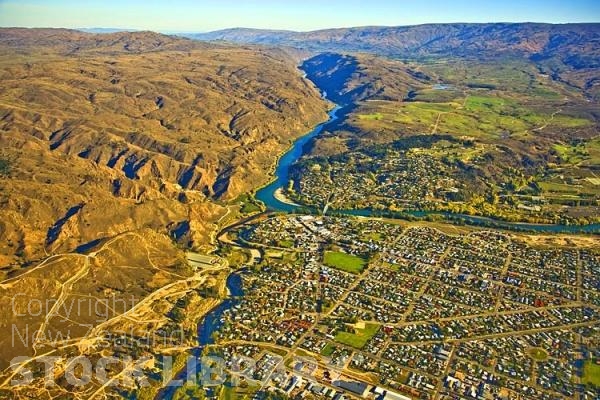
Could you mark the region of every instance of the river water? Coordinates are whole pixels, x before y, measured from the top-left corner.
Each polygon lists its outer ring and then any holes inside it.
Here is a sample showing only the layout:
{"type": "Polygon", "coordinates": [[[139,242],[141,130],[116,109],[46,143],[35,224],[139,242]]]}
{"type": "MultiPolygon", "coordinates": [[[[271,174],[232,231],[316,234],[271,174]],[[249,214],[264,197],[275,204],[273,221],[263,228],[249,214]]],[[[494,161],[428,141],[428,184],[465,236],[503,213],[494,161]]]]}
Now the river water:
{"type": "MultiPolygon", "coordinates": [[[[198,347],[193,350],[192,356],[200,358],[205,346],[214,343],[213,334],[219,330],[223,324],[223,317],[225,312],[235,306],[239,302],[240,297],[244,295],[241,274],[244,272],[237,272],[228,276],[226,285],[230,295],[221,303],[209,312],[202,320],[198,326],[198,347]]],[[[179,386],[167,386],[158,393],[154,400],[169,400],[173,398],[179,386]]],[[[186,381],[188,378],[186,369],[179,371],[173,379],[186,381]]]]}
{"type": "Polygon", "coordinates": [[[256,198],[264,203],[271,210],[287,212],[292,212],[298,209],[299,207],[282,202],[275,197],[275,192],[279,189],[287,186],[289,181],[289,174],[291,166],[301,158],[305,152],[305,147],[309,141],[320,134],[326,125],[338,119],[337,113],[341,108],[337,106],[329,112],[329,120],[319,125],[310,132],[296,140],[293,145],[278,161],[275,173],[275,180],[265,187],[259,190],[256,194],[256,198]]]}

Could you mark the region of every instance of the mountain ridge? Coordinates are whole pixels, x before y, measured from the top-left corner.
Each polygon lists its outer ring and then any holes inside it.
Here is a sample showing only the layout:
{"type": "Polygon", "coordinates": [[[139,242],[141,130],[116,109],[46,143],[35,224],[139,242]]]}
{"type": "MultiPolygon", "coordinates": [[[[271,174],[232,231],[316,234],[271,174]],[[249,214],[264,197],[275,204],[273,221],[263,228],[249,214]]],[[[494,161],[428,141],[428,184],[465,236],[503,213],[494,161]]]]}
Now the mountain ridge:
{"type": "Polygon", "coordinates": [[[314,55],[327,52],[348,54],[355,53],[367,53],[397,59],[422,61],[441,60],[485,60],[497,62],[505,59],[526,60],[534,63],[540,71],[555,80],[560,81],[585,92],[590,100],[598,98],[597,70],[600,66],[600,23],[549,24],[545,23],[457,23],[453,24],[426,24],[409,26],[381,27],[374,26],[330,29],[307,32],[276,32],[251,29],[231,29],[203,34],[187,35],[187,37],[208,42],[214,41],[272,46],[285,46],[303,50],[314,55]]]}
{"type": "Polygon", "coordinates": [[[403,58],[436,57],[457,56],[461,57],[476,56],[521,55],[551,58],[558,49],[563,57],[566,51],[580,55],[586,55],[588,60],[598,55],[600,39],[600,23],[581,23],[559,24],[535,23],[455,23],[453,24],[429,24],[385,27],[373,26],[328,29],[306,32],[260,30],[245,28],[237,28],[198,34],[186,35],[190,38],[205,41],[231,41],[229,42],[299,47],[315,51],[344,51],[369,52],[403,58]]]}

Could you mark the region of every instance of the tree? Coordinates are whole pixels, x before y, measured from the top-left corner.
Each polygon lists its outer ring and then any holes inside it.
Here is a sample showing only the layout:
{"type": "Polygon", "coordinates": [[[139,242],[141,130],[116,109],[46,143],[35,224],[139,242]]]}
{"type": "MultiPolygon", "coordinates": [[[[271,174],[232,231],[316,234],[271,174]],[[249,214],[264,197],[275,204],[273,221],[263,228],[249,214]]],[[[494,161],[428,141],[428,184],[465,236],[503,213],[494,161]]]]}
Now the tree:
{"type": "Polygon", "coordinates": [[[5,176],[9,175],[11,167],[11,160],[1,155],[0,156],[0,176],[5,176]]]}
{"type": "Polygon", "coordinates": [[[169,317],[175,321],[176,323],[180,323],[184,321],[185,319],[185,314],[181,308],[176,307],[174,308],[173,308],[169,314],[169,317]]]}

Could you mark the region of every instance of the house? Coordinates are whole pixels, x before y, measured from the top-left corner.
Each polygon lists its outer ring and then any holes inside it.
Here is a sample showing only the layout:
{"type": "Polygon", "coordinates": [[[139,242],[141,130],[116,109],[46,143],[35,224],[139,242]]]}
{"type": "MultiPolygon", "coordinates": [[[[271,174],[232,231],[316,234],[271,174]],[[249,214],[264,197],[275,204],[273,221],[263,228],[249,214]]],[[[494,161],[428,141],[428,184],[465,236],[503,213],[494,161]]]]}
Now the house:
{"type": "Polygon", "coordinates": [[[333,385],[340,388],[348,391],[357,395],[364,398],[368,390],[368,386],[365,382],[350,381],[338,380],[333,382],[333,385]]]}
{"type": "Polygon", "coordinates": [[[288,395],[298,386],[300,386],[302,383],[302,378],[295,375],[293,375],[288,386],[285,390],[288,395]]]}

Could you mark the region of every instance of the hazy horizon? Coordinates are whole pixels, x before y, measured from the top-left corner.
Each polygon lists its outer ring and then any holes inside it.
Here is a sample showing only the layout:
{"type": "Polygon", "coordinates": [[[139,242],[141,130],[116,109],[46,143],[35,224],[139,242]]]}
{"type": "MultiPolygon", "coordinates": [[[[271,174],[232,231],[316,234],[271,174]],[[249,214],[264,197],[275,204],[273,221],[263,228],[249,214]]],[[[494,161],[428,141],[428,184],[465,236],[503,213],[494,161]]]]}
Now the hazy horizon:
{"type": "Polygon", "coordinates": [[[144,1],[139,0],[119,1],[114,0],[81,2],[71,0],[29,1],[0,0],[0,27],[36,27],[82,29],[148,30],[166,33],[189,32],[203,32],[240,27],[254,29],[309,31],[322,29],[370,26],[400,26],[433,23],[483,23],[502,22],[519,23],[526,22],[559,24],[568,23],[589,23],[600,22],[600,8],[594,1],[578,0],[569,4],[556,0],[545,1],[533,0],[508,0],[498,4],[474,4],[467,0],[456,0],[451,3],[438,0],[422,1],[418,3],[387,0],[373,0],[366,5],[358,0],[333,0],[325,3],[315,0],[280,2],[272,0],[254,1],[176,0],[166,4],[156,1],[144,1]]]}

